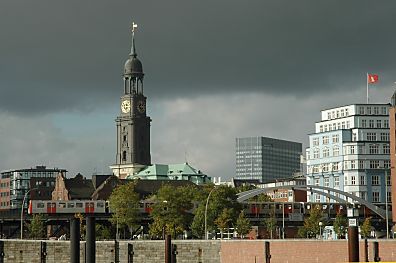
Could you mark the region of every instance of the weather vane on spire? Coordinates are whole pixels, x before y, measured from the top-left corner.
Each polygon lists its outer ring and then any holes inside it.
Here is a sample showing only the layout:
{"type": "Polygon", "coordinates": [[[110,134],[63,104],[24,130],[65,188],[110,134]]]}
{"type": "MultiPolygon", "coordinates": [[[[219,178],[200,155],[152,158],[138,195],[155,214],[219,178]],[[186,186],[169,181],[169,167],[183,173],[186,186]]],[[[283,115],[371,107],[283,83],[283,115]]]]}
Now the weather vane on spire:
{"type": "Polygon", "coordinates": [[[137,23],[136,25],[133,21],[132,26],[132,31],[133,35],[135,32],[135,28],[137,28],[137,23]]]}
{"type": "Polygon", "coordinates": [[[136,25],[133,21],[132,26],[132,44],[131,51],[131,55],[136,56],[135,47],[134,37],[135,31],[137,27],[137,23],[136,25]]]}

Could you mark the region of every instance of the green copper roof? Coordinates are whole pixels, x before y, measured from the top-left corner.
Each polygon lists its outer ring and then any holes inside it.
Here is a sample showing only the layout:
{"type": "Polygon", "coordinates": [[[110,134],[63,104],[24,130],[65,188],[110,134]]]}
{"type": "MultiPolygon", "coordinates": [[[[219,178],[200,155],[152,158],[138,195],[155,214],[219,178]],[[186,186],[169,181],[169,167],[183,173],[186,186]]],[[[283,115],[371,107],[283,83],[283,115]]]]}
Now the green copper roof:
{"type": "Polygon", "coordinates": [[[148,166],[136,174],[127,176],[126,179],[137,179],[135,178],[158,180],[189,180],[195,183],[205,183],[211,180],[210,178],[199,170],[196,169],[187,163],[180,164],[171,164],[167,165],[163,164],[155,164],[148,166]]]}

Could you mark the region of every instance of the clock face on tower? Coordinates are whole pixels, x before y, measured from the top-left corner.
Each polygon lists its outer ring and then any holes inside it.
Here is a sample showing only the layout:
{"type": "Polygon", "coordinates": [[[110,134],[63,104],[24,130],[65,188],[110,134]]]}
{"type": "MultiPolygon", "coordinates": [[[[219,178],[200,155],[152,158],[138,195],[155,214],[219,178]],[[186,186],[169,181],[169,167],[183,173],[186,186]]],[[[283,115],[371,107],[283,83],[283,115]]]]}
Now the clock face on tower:
{"type": "Polygon", "coordinates": [[[122,100],[121,106],[121,110],[123,113],[127,113],[129,112],[131,108],[130,101],[128,100],[124,100],[123,102],[122,100]]]}
{"type": "Polygon", "coordinates": [[[138,102],[137,106],[138,110],[140,113],[144,113],[145,111],[145,105],[144,100],[143,102],[142,100],[138,102]]]}

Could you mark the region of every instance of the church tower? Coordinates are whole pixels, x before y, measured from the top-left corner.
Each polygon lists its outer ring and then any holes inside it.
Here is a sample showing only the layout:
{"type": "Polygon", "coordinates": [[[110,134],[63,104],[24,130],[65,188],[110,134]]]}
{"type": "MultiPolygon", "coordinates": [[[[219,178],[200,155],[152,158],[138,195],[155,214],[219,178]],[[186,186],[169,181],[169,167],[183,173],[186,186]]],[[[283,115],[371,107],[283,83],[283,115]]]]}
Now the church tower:
{"type": "Polygon", "coordinates": [[[150,117],[146,115],[146,104],[147,98],[144,96],[143,81],[144,76],[142,63],[137,57],[134,35],[137,25],[133,23],[132,30],[132,42],[131,51],[124,67],[123,80],[123,94],[120,100],[120,114],[116,119],[117,141],[116,164],[110,166],[114,174],[120,178],[124,178],[129,175],[135,174],[147,166],[151,164],[150,145],[150,117]]]}

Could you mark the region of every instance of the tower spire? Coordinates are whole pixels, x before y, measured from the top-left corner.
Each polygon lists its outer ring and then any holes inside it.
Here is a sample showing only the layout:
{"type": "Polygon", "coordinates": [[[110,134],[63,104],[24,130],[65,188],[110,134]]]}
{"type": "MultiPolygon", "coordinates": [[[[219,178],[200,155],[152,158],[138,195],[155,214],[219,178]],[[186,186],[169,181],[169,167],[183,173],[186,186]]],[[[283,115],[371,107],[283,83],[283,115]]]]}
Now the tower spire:
{"type": "Polygon", "coordinates": [[[134,38],[135,30],[137,27],[137,23],[136,25],[133,21],[132,26],[132,44],[131,51],[130,55],[134,57],[136,57],[137,56],[135,48],[135,42],[134,38]]]}

